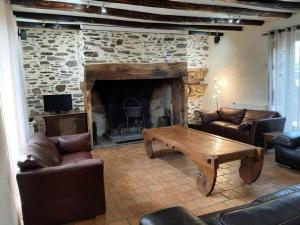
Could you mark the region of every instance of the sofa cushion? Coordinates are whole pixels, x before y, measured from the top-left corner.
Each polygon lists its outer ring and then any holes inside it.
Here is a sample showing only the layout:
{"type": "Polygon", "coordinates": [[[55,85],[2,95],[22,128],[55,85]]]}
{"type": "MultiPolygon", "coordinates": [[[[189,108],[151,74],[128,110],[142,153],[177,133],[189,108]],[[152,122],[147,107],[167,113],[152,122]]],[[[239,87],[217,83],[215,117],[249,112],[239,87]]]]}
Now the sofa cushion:
{"type": "Polygon", "coordinates": [[[219,116],[221,120],[229,122],[236,124],[240,124],[245,114],[246,110],[247,109],[235,109],[231,108],[221,107],[220,111],[219,112],[219,116]]]}
{"type": "Polygon", "coordinates": [[[248,131],[243,130],[239,130],[239,125],[227,125],[229,126],[225,126],[223,130],[223,136],[227,138],[247,143],[249,139],[250,132],[248,131]]]}
{"type": "Polygon", "coordinates": [[[66,154],[71,153],[85,151],[89,151],[91,150],[90,139],[90,135],[87,133],[84,133],[80,134],[71,135],[59,136],[58,139],[58,146],[62,154],[66,154]]]}
{"type": "Polygon", "coordinates": [[[214,122],[206,123],[203,127],[202,125],[202,130],[206,132],[211,133],[213,134],[222,136],[224,128],[224,127],[232,125],[234,125],[235,124],[223,121],[212,121],[214,122]]]}
{"type": "Polygon", "coordinates": [[[82,160],[91,159],[92,157],[90,153],[91,152],[84,151],[83,152],[79,152],[68,154],[62,155],[62,160],[61,165],[65,165],[65,164],[77,162],[82,160]]]}
{"type": "Polygon", "coordinates": [[[220,224],[227,225],[254,225],[252,224],[261,225],[276,225],[281,224],[296,225],[300,224],[300,192],[296,192],[291,194],[285,195],[278,198],[268,200],[264,202],[259,203],[225,212],[220,214],[219,220],[220,224]]]}
{"type": "Polygon", "coordinates": [[[170,208],[164,209],[147,215],[142,217],[140,221],[140,225],[206,225],[201,219],[197,217],[187,210],[181,207],[172,207],[170,208]]]}
{"type": "Polygon", "coordinates": [[[300,146],[300,131],[288,131],[290,132],[285,132],[284,134],[277,136],[274,138],[273,139],[273,143],[284,146],[289,147],[295,147],[300,146]]]}
{"type": "Polygon", "coordinates": [[[218,120],[219,120],[219,116],[217,112],[215,111],[205,111],[207,112],[202,112],[200,113],[202,122],[203,124],[218,120]]]}
{"type": "Polygon", "coordinates": [[[221,128],[223,128],[227,126],[234,125],[234,124],[230,122],[220,121],[214,121],[210,123],[210,125],[221,128]]]}
{"type": "Polygon", "coordinates": [[[259,110],[247,110],[244,117],[242,121],[242,123],[245,122],[252,125],[253,121],[260,119],[265,119],[278,117],[280,116],[278,112],[271,111],[259,110]]]}
{"type": "MultiPolygon", "coordinates": [[[[41,167],[58,166],[61,162],[61,160],[59,152],[57,148],[54,143],[49,140],[45,135],[41,134],[35,134],[35,135],[31,137],[27,145],[26,152],[27,158],[30,159],[31,163],[33,161],[38,165],[41,167]]],[[[19,165],[21,169],[22,165],[19,165]]]]}

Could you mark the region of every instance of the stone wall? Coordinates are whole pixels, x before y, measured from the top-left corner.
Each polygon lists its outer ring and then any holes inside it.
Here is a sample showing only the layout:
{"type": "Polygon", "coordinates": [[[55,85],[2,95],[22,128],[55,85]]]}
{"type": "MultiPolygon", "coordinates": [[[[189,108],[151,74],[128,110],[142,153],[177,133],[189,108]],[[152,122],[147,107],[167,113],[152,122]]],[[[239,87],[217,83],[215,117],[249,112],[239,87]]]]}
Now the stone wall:
{"type": "Polygon", "coordinates": [[[58,94],[72,94],[73,100],[73,108],[83,110],[83,96],[80,87],[80,83],[83,79],[83,74],[81,66],[78,59],[78,48],[77,31],[54,30],[28,29],[27,32],[27,40],[22,40],[23,54],[23,63],[26,85],[28,106],[30,115],[34,115],[43,112],[43,95],[58,94]]]}
{"type": "Polygon", "coordinates": [[[183,62],[187,61],[186,56],[187,39],[185,35],[163,34],[139,33],[114,32],[80,31],[80,38],[81,42],[80,49],[81,59],[82,63],[147,63],[170,62],[183,62]]]}
{"type": "MultiPolygon", "coordinates": [[[[206,36],[188,36],[187,41],[187,59],[188,67],[191,68],[206,68],[208,63],[208,52],[209,48],[208,41],[208,37],[206,36]]],[[[188,120],[191,122],[194,118],[194,110],[198,110],[201,108],[203,100],[202,96],[196,95],[192,97],[189,97],[194,94],[190,93],[188,98],[188,120]]],[[[203,91],[203,86],[196,85],[201,89],[202,93],[203,91]]],[[[193,88],[190,88],[191,91],[193,91],[193,88]]]]}
{"type": "Polygon", "coordinates": [[[189,35],[187,39],[187,59],[188,67],[191,68],[206,68],[208,64],[208,52],[209,48],[208,41],[208,36],[197,36],[189,35]]]}
{"type": "MultiPolygon", "coordinates": [[[[83,65],[87,63],[147,63],[170,62],[187,62],[189,67],[207,67],[208,49],[208,37],[204,36],[191,36],[176,34],[140,33],[117,32],[101,31],[90,31],[86,30],[76,31],[36,29],[27,29],[27,40],[22,41],[25,77],[27,90],[27,95],[29,110],[31,115],[43,112],[43,103],[42,96],[48,94],[71,93],[73,96],[73,104],[74,108],[83,110],[83,97],[80,88],[80,83],[83,79],[83,65]]],[[[193,109],[201,107],[202,99],[189,99],[189,116],[191,119],[193,109]]]]}

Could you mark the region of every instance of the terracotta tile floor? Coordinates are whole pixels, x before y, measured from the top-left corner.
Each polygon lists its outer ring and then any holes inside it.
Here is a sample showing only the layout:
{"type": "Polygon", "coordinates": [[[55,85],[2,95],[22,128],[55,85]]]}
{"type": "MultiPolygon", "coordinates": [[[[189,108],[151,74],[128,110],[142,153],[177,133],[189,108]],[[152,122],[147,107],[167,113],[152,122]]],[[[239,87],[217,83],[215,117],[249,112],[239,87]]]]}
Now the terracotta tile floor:
{"type": "MultiPolygon", "coordinates": [[[[244,184],[238,175],[239,161],[223,164],[218,171],[218,176],[216,186],[213,194],[209,197],[204,197],[197,189],[195,182],[195,176],[197,173],[197,168],[189,159],[182,154],[177,152],[170,152],[166,150],[159,154],[159,157],[152,159],[147,158],[142,144],[132,144],[119,147],[95,150],[93,152],[93,157],[103,159],[105,163],[105,180],[107,211],[106,216],[97,216],[96,218],[69,224],[70,225],[134,225],[138,224],[139,218],[143,215],[155,210],[167,207],[178,205],[185,207],[199,215],[243,204],[248,203],[258,197],[275,191],[294,184],[300,183],[300,172],[284,168],[277,165],[274,161],[274,153],[268,153],[265,158],[265,162],[263,171],[258,181],[251,185],[244,184]]],[[[155,146],[158,150],[161,146],[155,146]]]]}

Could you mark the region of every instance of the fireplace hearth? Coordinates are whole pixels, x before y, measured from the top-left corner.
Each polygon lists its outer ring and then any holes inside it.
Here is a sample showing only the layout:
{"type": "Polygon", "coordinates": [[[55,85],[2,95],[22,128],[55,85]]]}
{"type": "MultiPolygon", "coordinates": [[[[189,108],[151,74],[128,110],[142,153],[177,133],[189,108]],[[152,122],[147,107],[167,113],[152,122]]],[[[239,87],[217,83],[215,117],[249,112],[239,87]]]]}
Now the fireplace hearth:
{"type": "Polygon", "coordinates": [[[165,118],[171,110],[172,106],[171,85],[169,80],[160,79],[158,80],[128,80],[106,81],[96,81],[92,91],[93,120],[96,124],[98,138],[105,137],[109,139],[116,144],[143,139],[143,130],[146,128],[157,127],[161,126],[162,118],[165,118]]]}
{"type": "Polygon", "coordinates": [[[126,125],[121,127],[119,130],[119,134],[118,135],[110,136],[111,140],[115,143],[119,143],[131,141],[141,140],[143,137],[143,131],[145,127],[144,124],[145,124],[144,111],[142,105],[136,98],[132,97],[127,97],[123,102],[123,113],[126,120],[126,125]]]}
{"type": "Polygon", "coordinates": [[[96,147],[103,147],[123,144],[129,142],[142,140],[144,129],[155,127],[165,126],[173,124],[180,124],[184,125],[186,122],[186,109],[184,77],[186,76],[186,63],[167,63],[165,64],[104,64],[86,65],[85,70],[85,98],[86,108],[88,115],[88,123],[89,131],[94,138],[93,142],[96,147]]]}

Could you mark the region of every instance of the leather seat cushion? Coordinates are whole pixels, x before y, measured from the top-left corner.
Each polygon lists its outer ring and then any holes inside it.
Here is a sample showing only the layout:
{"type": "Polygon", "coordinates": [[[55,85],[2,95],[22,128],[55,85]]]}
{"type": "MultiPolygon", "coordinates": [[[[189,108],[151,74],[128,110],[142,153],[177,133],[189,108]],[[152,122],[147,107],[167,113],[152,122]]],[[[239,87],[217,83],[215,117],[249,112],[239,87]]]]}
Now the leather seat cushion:
{"type": "Polygon", "coordinates": [[[223,136],[227,138],[237,140],[237,141],[248,142],[250,133],[250,131],[245,130],[241,130],[239,129],[239,125],[228,125],[230,126],[225,126],[223,132],[224,135],[223,136]]]}
{"type": "Polygon", "coordinates": [[[219,116],[222,121],[225,121],[230,122],[236,124],[240,124],[245,114],[246,110],[247,109],[236,109],[224,107],[220,107],[222,108],[219,111],[219,116]]]}
{"type": "Polygon", "coordinates": [[[204,124],[204,126],[202,128],[203,131],[208,132],[213,134],[222,136],[224,128],[227,126],[234,125],[233,123],[222,121],[215,121],[208,123],[204,124]]]}
{"type": "Polygon", "coordinates": [[[217,127],[221,128],[219,127],[223,128],[227,126],[234,125],[233,123],[224,121],[214,121],[209,124],[212,126],[217,127]]]}
{"type": "Polygon", "coordinates": [[[276,225],[280,224],[293,225],[300,225],[300,192],[296,192],[291,194],[282,196],[278,198],[267,200],[267,201],[244,207],[225,212],[220,214],[219,219],[220,224],[225,225],[276,225]]]}
{"type": "Polygon", "coordinates": [[[62,155],[62,160],[61,165],[64,165],[70,163],[77,162],[82,160],[91,159],[92,157],[90,153],[91,152],[84,151],[83,152],[79,152],[68,154],[62,155]]]}
{"type": "Polygon", "coordinates": [[[251,125],[252,125],[253,121],[260,119],[265,119],[278,117],[280,116],[278,112],[271,111],[257,110],[247,110],[244,117],[242,121],[242,123],[245,122],[251,125]]]}

